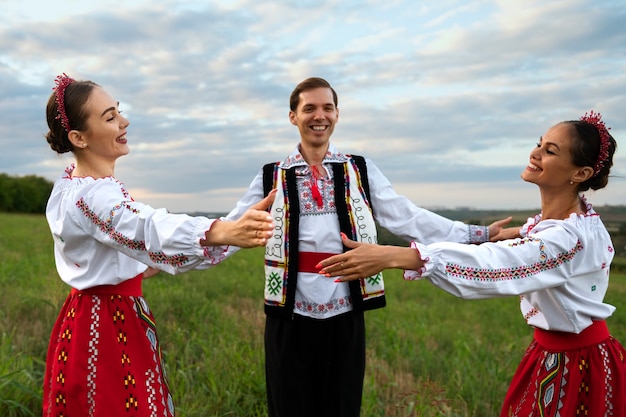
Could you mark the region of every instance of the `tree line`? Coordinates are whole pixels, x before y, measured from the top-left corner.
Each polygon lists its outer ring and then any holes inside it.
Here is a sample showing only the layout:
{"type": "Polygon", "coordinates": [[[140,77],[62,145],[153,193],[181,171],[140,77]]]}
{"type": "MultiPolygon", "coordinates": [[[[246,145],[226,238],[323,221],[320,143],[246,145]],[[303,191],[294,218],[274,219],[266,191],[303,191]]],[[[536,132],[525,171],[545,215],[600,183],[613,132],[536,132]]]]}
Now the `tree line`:
{"type": "MultiPolygon", "coordinates": [[[[47,202],[54,183],[42,177],[33,175],[21,176],[10,176],[0,172],[0,212],[6,212],[44,214],[47,202]]],[[[459,220],[471,224],[489,224],[496,219],[504,218],[510,215],[515,218],[511,225],[522,225],[528,216],[536,213],[532,211],[512,211],[448,210],[441,210],[437,213],[455,220],[459,220]]],[[[612,237],[616,251],[616,255],[622,256],[626,255],[626,206],[606,206],[597,208],[612,237]]],[[[379,243],[388,244],[405,245],[404,241],[381,227],[379,227],[379,243]]],[[[216,214],[211,217],[220,217],[216,214]]]]}
{"type": "Polygon", "coordinates": [[[33,175],[21,176],[10,176],[0,172],[0,211],[5,212],[12,212],[41,214],[45,213],[46,204],[54,184],[45,178],[33,175]]]}

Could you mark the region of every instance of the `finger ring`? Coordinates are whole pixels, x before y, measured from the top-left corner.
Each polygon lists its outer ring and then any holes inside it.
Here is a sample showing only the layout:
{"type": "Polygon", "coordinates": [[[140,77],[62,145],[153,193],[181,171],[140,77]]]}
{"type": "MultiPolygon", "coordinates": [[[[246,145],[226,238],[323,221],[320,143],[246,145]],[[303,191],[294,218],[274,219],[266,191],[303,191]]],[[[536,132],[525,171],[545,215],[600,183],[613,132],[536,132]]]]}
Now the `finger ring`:
{"type": "Polygon", "coordinates": [[[260,232],[262,231],[258,230],[256,232],[256,237],[259,238],[260,236],[260,232]]]}

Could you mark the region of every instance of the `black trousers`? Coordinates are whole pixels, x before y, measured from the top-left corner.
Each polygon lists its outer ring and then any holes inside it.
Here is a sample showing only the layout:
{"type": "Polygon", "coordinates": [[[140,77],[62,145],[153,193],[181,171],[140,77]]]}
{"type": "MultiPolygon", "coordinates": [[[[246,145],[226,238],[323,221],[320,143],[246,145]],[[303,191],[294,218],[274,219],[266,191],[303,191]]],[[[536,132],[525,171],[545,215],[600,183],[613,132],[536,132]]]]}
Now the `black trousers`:
{"type": "Polygon", "coordinates": [[[319,320],[296,315],[292,318],[286,319],[267,316],[265,332],[266,380],[269,417],[359,417],[361,405],[365,364],[365,328],[363,312],[350,312],[329,319],[319,320]]]}

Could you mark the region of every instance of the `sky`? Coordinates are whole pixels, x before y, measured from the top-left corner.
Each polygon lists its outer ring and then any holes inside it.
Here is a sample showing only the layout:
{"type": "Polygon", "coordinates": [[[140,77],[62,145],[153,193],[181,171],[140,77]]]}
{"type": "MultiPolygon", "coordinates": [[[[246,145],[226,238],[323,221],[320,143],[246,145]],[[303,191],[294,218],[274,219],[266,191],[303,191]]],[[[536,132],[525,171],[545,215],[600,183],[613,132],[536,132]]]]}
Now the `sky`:
{"type": "Polygon", "coordinates": [[[54,181],[72,161],[71,154],[58,155],[46,144],[45,106],[58,73],[97,82],[120,103],[120,108],[131,122],[127,136],[131,154],[117,160],[115,173],[136,200],[175,212],[220,213],[233,208],[263,164],[284,159],[300,141],[297,128],[288,122],[288,97],[297,83],[310,76],[323,77],[331,83],[339,95],[339,120],[331,140],[341,152],[367,156],[382,170],[398,192],[425,208],[532,209],[541,207],[537,186],[523,182],[519,175],[529,162],[529,152],[548,129],[560,121],[577,119],[590,110],[600,112],[618,144],[608,188],[586,194],[594,205],[626,205],[626,3],[622,0],[440,0],[436,1],[392,0],[208,1],[139,0],[86,2],[82,0],[0,0],[0,172],[12,175],[38,175],[54,181]]]}

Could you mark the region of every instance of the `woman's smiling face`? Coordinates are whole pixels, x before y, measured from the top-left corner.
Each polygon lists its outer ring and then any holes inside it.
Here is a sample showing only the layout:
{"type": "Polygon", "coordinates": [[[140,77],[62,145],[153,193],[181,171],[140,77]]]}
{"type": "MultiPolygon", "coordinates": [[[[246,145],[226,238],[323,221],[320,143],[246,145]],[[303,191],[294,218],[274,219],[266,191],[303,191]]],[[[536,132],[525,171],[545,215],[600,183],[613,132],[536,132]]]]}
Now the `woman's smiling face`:
{"type": "Polygon", "coordinates": [[[105,90],[100,87],[95,87],[92,91],[85,105],[85,110],[88,115],[87,122],[87,128],[80,132],[86,146],[84,150],[87,154],[99,159],[114,160],[121,156],[129,153],[129,149],[126,137],[126,130],[130,123],[126,118],[122,116],[119,110],[119,103],[110,96],[105,90]]]}
{"type": "Polygon", "coordinates": [[[523,180],[542,186],[549,187],[558,187],[569,183],[579,168],[572,163],[572,127],[564,123],[560,123],[550,128],[541,138],[537,146],[530,152],[530,160],[528,165],[521,175],[523,180]]]}

